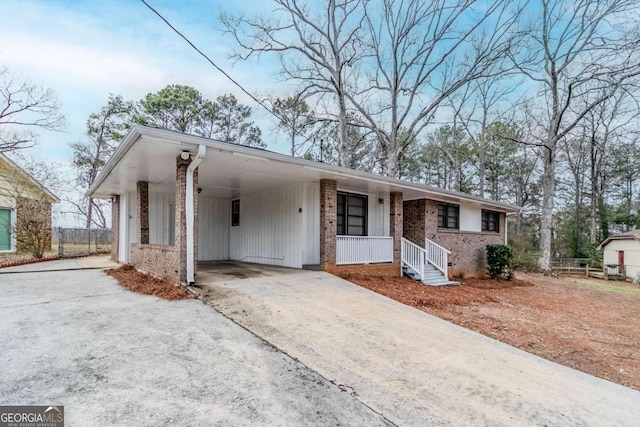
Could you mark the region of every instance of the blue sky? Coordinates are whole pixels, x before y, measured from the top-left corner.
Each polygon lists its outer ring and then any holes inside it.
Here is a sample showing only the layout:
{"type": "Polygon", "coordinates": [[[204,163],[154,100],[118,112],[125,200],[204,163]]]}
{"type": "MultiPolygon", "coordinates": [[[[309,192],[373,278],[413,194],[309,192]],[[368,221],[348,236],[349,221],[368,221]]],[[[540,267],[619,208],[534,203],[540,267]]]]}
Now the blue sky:
{"type": "MultiPolygon", "coordinates": [[[[284,151],[286,147],[278,147],[273,136],[269,136],[272,120],[244,94],[202,58],[139,1],[130,0],[102,1],[0,0],[2,23],[0,27],[0,65],[20,73],[35,83],[52,88],[57,93],[68,122],[64,132],[41,132],[38,146],[31,150],[33,154],[57,162],[68,163],[72,157],[68,143],[83,140],[87,115],[98,110],[106,103],[109,93],[121,94],[125,99],[138,100],[148,93],[157,91],[169,84],[185,84],[197,88],[206,97],[212,99],[224,93],[233,93],[240,101],[254,108],[254,120],[261,127],[271,150],[284,151]]],[[[251,92],[261,94],[287,92],[286,84],[276,82],[277,65],[272,62],[260,62],[258,74],[255,61],[231,64],[227,58],[233,41],[221,33],[217,18],[221,8],[238,12],[249,7],[254,13],[257,5],[266,3],[247,0],[223,1],[187,1],[147,0],[151,4],[200,48],[251,92]]]]}

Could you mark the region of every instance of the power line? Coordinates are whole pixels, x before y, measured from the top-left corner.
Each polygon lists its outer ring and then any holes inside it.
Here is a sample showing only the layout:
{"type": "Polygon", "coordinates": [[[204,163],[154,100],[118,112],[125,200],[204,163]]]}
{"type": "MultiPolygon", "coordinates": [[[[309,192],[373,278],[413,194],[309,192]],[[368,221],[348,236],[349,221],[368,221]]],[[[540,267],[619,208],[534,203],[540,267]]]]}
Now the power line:
{"type": "MultiPolygon", "coordinates": [[[[215,68],[242,91],[277,119],[291,129],[297,131],[294,127],[280,117],[269,107],[246,89],[237,81],[224,70],[220,67],[173,25],[161,14],[154,8],[148,4],[146,0],[141,0],[142,3],[157,16],[179,36],[188,44],[200,55],[215,68]]],[[[306,141],[315,144],[315,140],[313,141],[305,135],[301,135],[306,141]]]]}
{"type": "Polygon", "coordinates": [[[187,43],[199,54],[241,90],[278,119],[277,115],[261,101],[247,90],[238,82],[234,79],[225,71],[214,62],[182,33],[177,29],[161,14],[144,0],[140,1],[163,21],[168,26],[187,43]]]}

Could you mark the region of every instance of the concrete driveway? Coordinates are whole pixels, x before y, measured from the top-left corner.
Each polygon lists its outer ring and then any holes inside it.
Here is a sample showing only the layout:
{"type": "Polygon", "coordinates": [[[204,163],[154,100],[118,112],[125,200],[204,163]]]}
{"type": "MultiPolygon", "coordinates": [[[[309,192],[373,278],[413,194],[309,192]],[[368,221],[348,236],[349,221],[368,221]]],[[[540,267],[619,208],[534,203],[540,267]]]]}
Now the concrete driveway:
{"type": "Polygon", "coordinates": [[[553,363],[452,324],[322,272],[290,271],[280,276],[255,277],[243,280],[230,277],[203,286],[199,289],[211,305],[264,339],[351,393],[355,397],[398,425],[463,425],[608,426],[637,426],[640,419],[640,392],[553,363]]]}
{"type": "Polygon", "coordinates": [[[226,318],[199,300],[167,301],[126,291],[98,269],[64,270],[78,265],[67,260],[13,268],[17,272],[0,274],[0,405],[51,404],[65,405],[66,426],[136,426],[349,425],[387,425],[383,418],[341,389],[226,318]]]}

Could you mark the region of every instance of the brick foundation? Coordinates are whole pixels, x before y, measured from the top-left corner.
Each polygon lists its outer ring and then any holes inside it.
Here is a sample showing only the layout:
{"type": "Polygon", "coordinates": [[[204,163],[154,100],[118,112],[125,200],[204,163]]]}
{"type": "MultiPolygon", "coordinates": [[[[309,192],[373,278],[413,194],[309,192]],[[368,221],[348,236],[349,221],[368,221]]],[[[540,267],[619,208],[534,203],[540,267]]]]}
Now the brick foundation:
{"type": "Polygon", "coordinates": [[[131,244],[131,263],[138,269],[154,276],[174,282],[180,282],[179,270],[179,255],[178,251],[174,246],[150,244],[131,244]]]}
{"type": "Polygon", "coordinates": [[[120,196],[117,195],[112,198],[111,204],[111,211],[112,221],[111,219],[112,229],[111,259],[116,262],[119,260],[119,230],[120,208],[120,196]]]}
{"type": "Polygon", "coordinates": [[[423,248],[425,238],[429,239],[451,251],[449,273],[449,277],[484,277],[486,273],[486,244],[504,244],[505,214],[500,214],[500,233],[490,232],[476,232],[438,229],[437,224],[437,201],[427,199],[404,201],[404,218],[403,225],[404,237],[423,248]]]}
{"type": "Polygon", "coordinates": [[[337,224],[337,183],[335,180],[321,179],[320,182],[320,266],[321,270],[329,271],[336,266],[336,246],[337,224]]]}

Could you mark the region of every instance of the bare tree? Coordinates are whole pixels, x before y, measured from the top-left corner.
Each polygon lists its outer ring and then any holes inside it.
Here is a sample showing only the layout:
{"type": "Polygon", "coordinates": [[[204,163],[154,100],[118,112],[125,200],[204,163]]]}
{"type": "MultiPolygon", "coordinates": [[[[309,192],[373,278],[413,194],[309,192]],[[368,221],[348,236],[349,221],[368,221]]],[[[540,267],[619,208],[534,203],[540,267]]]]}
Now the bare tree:
{"type": "Polygon", "coordinates": [[[393,0],[367,1],[366,8],[367,35],[365,39],[368,58],[366,79],[361,79],[358,89],[347,93],[348,99],[364,120],[359,124],[375,132],[386,156],[387,164],[386,175],[398,176],[398,161],[407,147],[411,145],[426,127],[432,124],[438,109],[447,102],[448,98],[462,87],[477,79],[496,76],[504,71],[497,65],[514,41],[511,31],[520,13],[518,6],[502,0],[491,0],[479,8],[475,8],[475,2],[466,0],[449,1],[393,0]]]}
{"type": "Polygon", "coordinates": [[[35,130],[39,129],[46,130],[60,130],[64,123],[64,117],[60,112],[60,107],[56,95],[51,89],[40,87],[25,80],[18,74],[10,72],[7,68],[0,68],[0,152],[5,152],[33,146],[36,140],[35,130]]]}
{"type": "Polygon", "coordinates": [[[530,25],[523,30],[526,43],[523,49],[511,54],[514,65],[530,80],[532,87],[538,90],[536,94],[538,101],[532,111],[540,128],[541,135],[535,143],[541,148],[543,157],[543,197],[540,234],[540,251],[539,268],[546,274],[550,273],[552,225],[556,184],[556,160],[559,141],[566,137],[591,110],[613,96],[615,92],[640,74],[640,62],[637,55],[637,40],[630,37],[632,33],[637,34],[637,24],[625,22],[625,13],[635,13],[637,0],[582,0],[574,1],[552,0],[540,0],[540,7],[528,10],[534,17],[530,25]]]}
{"type": "Polygon", "coordinates": [[[282,131],[287,135],[290,146],[290,152],[291,156],[296,156],[300,154],[308,141],[307,132],[318,122],[312,115],[307,102],[298,95],[294,96],[290,96],[284,99],[278,98],[273,101],[273,111],[279,119],[277,126],[277,130],[282,131]]]}
{"type": "Polygon", "coordinates": [[[221,20],[228,32],[233,34],[241,50],[233,55],[237,58],[245,59],[251,56],[259,56],[264,53],[278,53],[284,79],[297,80],[301,86],[299,93],[305,98],[311,96],[332,97],[337,108],[329,112],[328,120],[333,116],[338,123],[338,165],[345,166],[350,163],[347,97],[350,82],[354,77],[354,71],[363,54],[361,43],[365,0],[329,0],[321,2],[316,9],[303,0],[273,0],[277,7],[270,18],[221,15],[221,20]]]}
{"type": "MultiPolygon", "coordinates": [[[[489,139],[496,140],[504,136],[496,133],[503,130],[498,121],[504,121],[507,110],[514,110],[514,105],[508,102],[511,95],[515,92],[518,82],[511,79],[509,75],[505,74],[502,79],[500,76],[494,78],[474,80],[468,84],[459,92],[452,97],[451,104],[458,126],[465,130],[474,149],[478,186],[477,192],[480,197],[485,197],[486,173],[488,150],[492,152],[489,139]],[[490,135],[488,131],[492,123],[495,131],[490,135]]],[[[499,200],[496,178],[500,178],[494,173],[492,182],[491,197],[495,200],[499,200]]],[[[506,156],[502,155],[499,159],[489,159],[494,162],[503,162],[506,156]]],[[[508,133],[503,139],[507,139],[512,136],[508,133]]],[[[505,130],[511,130],[507,125],[505,130]]],[[[511,122],[508,118],[505,122],[511,122]]]]}
{"type": "MultiPolygon", "coordinates": [[[[73,162],[77,172],[77,183],[81,191],[86,191],[94,182],[98,174],[129,127],[134,106],[132,102],[123,100],[122,96],[110,94],[107,105],[102,108],[98,113],[92,113],[87,120],[87,139],[81,142],[70,144],[74,154],[73,162]]],[[[69,200],[86,219],[86,228],[96,226],[102,228],[107,227],[107,219],[104,212],[105,202],[99,199],[89,198],[83,198],[79,200],[69,200]]]]}
{"type": "MultiPolygon", "coordinates": [[[[590,224],[589,241],[593,245],[605,237],[606,230],[598,229],[603,220],[600,206],[604,206],[605,190],[617,180],[620,180],[625,173],[616,173],[615,168],[622,163],[613,158],[613,154],[620,153],[624,157],[629,158],[632,150],[625,152],[625,145],[632,147],[636,145],[634,139],[634,124],[640,114],[640,107],[637,100],[633,99],[632,94],[625,91],[619,91],[613,97],[591,109],[580,124],[576,128],[573,133],[588,144],[588,161],[589,169],[588,174],[590,202],[589,210],[590,214],[590,224]],[[629,144],[624,144],[627,139],[629,144]]],[[[632,174],[638,169],[630,165],[632,174]]],[[[627,187],[629,181],[622,179],[627,187]]],[[[624,170],[624,166],[618,169],[624,170]]],[[[628,202],[626,206],[630,209],[628,202]]]]}

